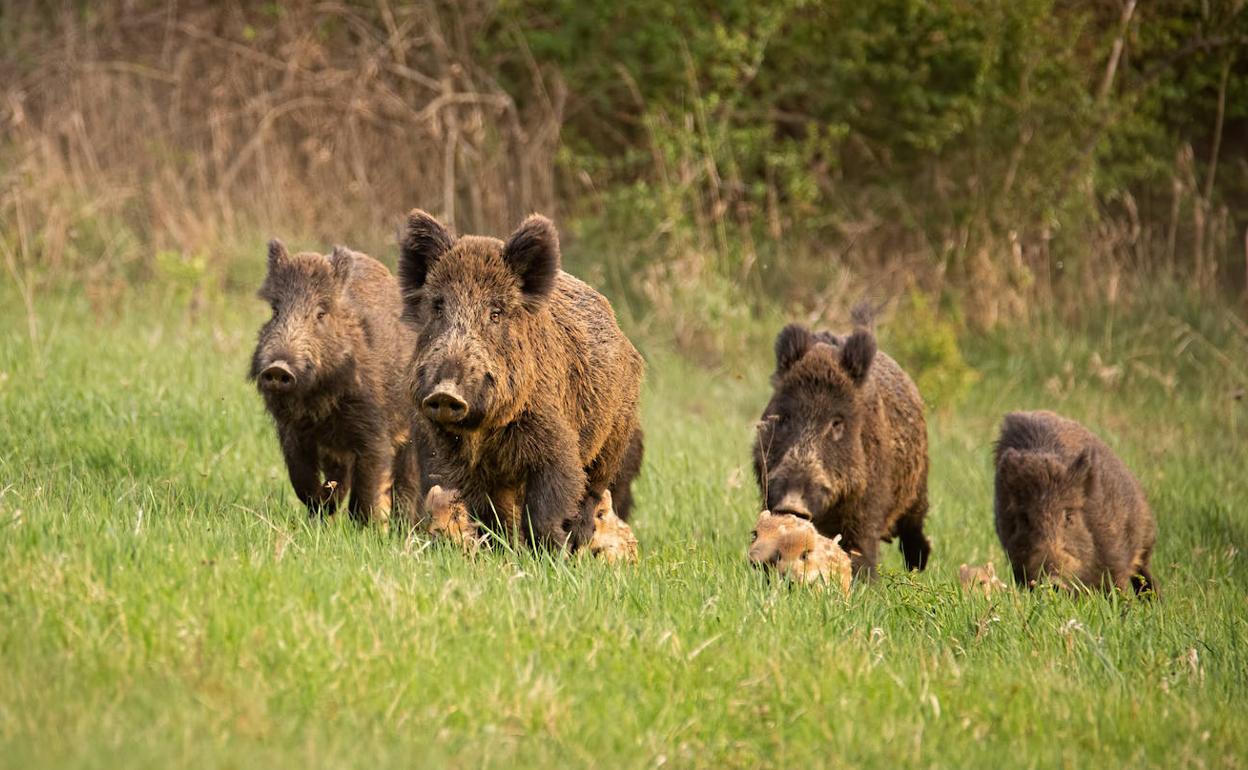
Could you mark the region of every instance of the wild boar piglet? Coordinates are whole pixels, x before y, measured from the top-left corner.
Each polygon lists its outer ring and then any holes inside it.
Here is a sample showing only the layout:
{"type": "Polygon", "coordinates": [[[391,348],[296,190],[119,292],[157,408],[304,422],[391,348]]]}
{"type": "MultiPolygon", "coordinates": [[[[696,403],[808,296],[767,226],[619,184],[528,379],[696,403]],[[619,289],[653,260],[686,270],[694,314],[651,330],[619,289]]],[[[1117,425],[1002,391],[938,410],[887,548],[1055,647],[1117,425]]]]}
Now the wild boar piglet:
{"type": "Polygon", "coordinates": [[[452,490],[445,490],[439,485],[434,485],[429,491],[424,501],[425,519],[425,530],[435,538],[443,538],[470,553],[476,553],[484,539],[480,526],[473,519],[457,493],[452,490]]]}
{"type": "Polygon", "coordinates": [[[994,564],[990,562],[982,566],[972,565],[964,563],[959,566],[959,582],[964,590],[973,592],[978,591],[987,596],[1005,588],[1005,584],[997,577],[994,564]]]}
{"type": "Polygon", "coordinates": [[[833,586],[848,596],[852,579],[851,558],[840,546],[840,537],[828,538],[820,535],[810,522],[790,515],[775,515],[763,510],[754,528],[748,555],[754,566],[774,570],[776,574],[801,583],[833,586]]]}
{"type": "Polygon", "coordinates": [[[629,525],[616,514],[613,508],[612,493],[608,490],[603,493],[602,498],[595,511],[595,530],[589,545],[590,552],[595,556],[603,559],[610,564],[621,562],[636,562],[638,557],[638,541],[629,525]]]}

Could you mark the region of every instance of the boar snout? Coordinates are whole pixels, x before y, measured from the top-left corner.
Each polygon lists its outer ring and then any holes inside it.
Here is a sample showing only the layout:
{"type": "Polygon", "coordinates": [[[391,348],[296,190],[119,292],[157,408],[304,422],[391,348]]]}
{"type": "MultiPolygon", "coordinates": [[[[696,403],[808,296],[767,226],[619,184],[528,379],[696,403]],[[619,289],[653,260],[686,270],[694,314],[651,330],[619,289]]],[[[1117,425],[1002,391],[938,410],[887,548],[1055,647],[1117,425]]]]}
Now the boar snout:
{"type": "Polygon", "coordinates": [[[782,497],[780,501],[770,507],[774,514],[779,515],[785,514],[795,516],[802,519],[811,520],[813,517],[809,507],[802,496],[795,492],[789,492],[782,497]]]}
{"type": "Polygon", "coordinates": [[[431,393],[422,400],[422,410],[429,419],[439,424],[450,425],[462,422],[468,416],[468,405],[457,385],[449,380],[444,380],[435,386],[431,393]]]}
{"type": "Polygon", "coordinates": [[[274,393],[288,392],[294,388],[297,380],[294,370],[285,361],[279,360],[271,363],[262,370],[258,378],[260,386],[263,390],[274,393]]]}

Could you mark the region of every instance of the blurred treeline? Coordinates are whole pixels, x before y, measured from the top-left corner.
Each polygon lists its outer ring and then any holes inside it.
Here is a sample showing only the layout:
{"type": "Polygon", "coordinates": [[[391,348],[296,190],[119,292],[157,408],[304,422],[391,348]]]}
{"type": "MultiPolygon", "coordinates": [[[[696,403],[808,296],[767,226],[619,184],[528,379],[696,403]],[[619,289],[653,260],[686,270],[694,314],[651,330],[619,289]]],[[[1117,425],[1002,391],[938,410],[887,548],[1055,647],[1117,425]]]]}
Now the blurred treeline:
{"type": "Polygon", "coordinates": [[[572,265],[686,336],[686,343],[764,305],[819,321],[851,295],[930,296],[974,326],[988,326],[1032,307],[1118,297],[1160,281],[1233,301],[1248,289],[1248,18],[1244,0],[727,0],[723,2],[574,0],[259,3],[125,0],[51,3],[2,0],[0,8],[0,243],[9,274],[28,283],[50,273],[129,282],[164,272],[228,281],[230,256],[259,254],[261,238],[277,233],[313,246],[345,241],[392,259],[392,235],[405,210],[421,205],[464,230],[503,234],[531,209],[558,217],[572,265]]]}

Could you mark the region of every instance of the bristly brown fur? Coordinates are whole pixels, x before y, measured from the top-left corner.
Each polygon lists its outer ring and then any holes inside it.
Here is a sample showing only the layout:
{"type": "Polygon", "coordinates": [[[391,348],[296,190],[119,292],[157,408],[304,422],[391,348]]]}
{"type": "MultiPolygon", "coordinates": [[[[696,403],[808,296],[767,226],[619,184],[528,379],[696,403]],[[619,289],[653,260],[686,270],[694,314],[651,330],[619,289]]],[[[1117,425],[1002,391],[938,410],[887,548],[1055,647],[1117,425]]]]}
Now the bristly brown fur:
{"type": "Polygon", "coordinates": [[[474,515],[488,523],[505,524],[513,517],[541,543],[574,549],[588,542],[593,530],[593,513],[604,491],[611,489],[623,519],[632,500],[626,487],[640,465],[642,447],[637,414],[639,389],[644,367],[641,357],[620,330],[608,301],[587,285],[559,269],[558,237],[548,219],[529,217],[505,243],[493,238],[467,235],[454,240],[428,213],[413,211],[401,249],[400,270],[407,318],[420,337],[406,379],[415,429],[429,437],[421,462],[425,490],[435,483],[458,491],[474,515]],[[465,412],[455,423],[439,422],[421,411],[426,400],[449,386],[461,397],[465,412]],[[513,501],[500,512],[498,500],[513,501]]]}
{"type": "Polygon", "coordinates": [[[297,383],[286,392],[260,391],[274,420],[291,481],[298,498],[314,513],[332,511],[346,498],[354,518],[387,521],[392,502],[414,508],[416,477],[410,434],[399,381],[392,373],[400,355],[409,355],[416,337],[398,322],[402,308],[397,282],[383,265],[363,254],[338,246],[329,257],[310,252],[290,255],[280,241],[269,242],[269,270],[259,294],[273,306],[274,315],[260,330],[249,377],[256,381],[265,368],[278,361],[288,364],[297,383]]]}
{"type": "Polygon", "coordinates": [[[1008,413],[994,449],[995,479],[995,521],[997,532],[1019,585],[1030,585],[1045,577],[1062,586],[1146,591],[1157,590],[1150,563],[1156,537],[1155,521],[1138,481],[1108,446],[1081,424],[1047,411],[1008,413]]]}
{"type": "Polygon", "coordinates": [[[790,325],[781,330],[776,342],[777,369],[772,377],[773,395],[763,414],[754,448],[755,473],[767,510],[810,518],[824,537],[842,536],[843,547],[852,554],[856,572],[876,570],[879,542],[898,537],[907,567],[924,569],[931,547],[922,530],[927,510],[927,439],[922,401],[913,383],[890,357],[878,351],[867,311],[855,309],[856,329],[847,337],[790,325]]]}

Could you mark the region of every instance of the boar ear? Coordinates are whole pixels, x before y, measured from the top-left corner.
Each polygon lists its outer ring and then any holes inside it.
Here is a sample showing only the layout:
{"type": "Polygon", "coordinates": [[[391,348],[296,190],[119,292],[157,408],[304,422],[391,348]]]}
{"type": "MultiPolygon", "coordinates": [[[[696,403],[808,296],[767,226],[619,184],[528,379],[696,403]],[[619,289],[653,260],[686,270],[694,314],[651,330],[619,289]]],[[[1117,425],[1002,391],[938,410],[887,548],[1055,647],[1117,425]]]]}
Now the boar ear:
{"type": "Polygon", "coordinates": [[[400,239],[399,274],[400,285],[406,295],[414,294],[423,287],[430,267],[454,245],[454,237],[436,218],[421,209],[413,209],[409,214],[407,222],[400,239]]]}
{"type": "Polygon", "coordinates": [[[1087,490],[1091,485],[1093,478],[1093,460],[1091,448],[1085,448],[1069,465],[1067,469],[1067,477],[1071,485],[1081,487],[1087,490]]]}
{"type": "Polygon", "coordinates": [[[330,261],[334,279],[338,286],[343,289],[349,284],[354,266],[354,255],[346,246],[335,245],[330,256],[330,261]]]}
{"type": "Polygon", "coordinates": [[[1022,452],[1018,452],[1017,449],[1010,448],[1000,454],[997,458],[997,468],[1001,468],[1009,472],[1018,467],[1018,463],[1022,460],[1022,452]]]}
{"type": "Polygon", "coordinates": [[[995,487],[999,493],[1003,492],[1008,499],[1016,500],[1023,500],[1030,499],[1036,492],[1035,486],[1036,482],[1033,474],[1026,469],[1031,461],[1026,454],[1016,449],[1010,448],[1001,453],[997,462],[995,487]]]}
{"type": "Polygon", "coordinates": [[[861,385],[867,376],[877,351],[877,345],[874,335],[866,329],[858,328],[845,340],[841,353],[841,366],[857,386],[861,385]]]}
{"type": "Polygon", "coordinates": [[[283,243],[278,239],[274,238],[269,241],[268,246],[268,269],[271,271],[280,264],[285,262],[290,258],[287,250],[283,243]]]}
{"type": "Polygon", "coordinates": [[[540,215],[535,214],[528,217],[509,238],[503,248],[503,259],[520,278],[522,291],[527,301],[540,302],[551,292],[560,266],[560,254],[558,236],[555,226],[550,220],[540,215]]]}
{"type": "Polygon", "coordinates": [[[774,348],[776,360],[776,372],[780,374],[784,373],[798,361],[813,347],[816,342],[815,336],[806,328],[797,324],[788,324],[778,334],[774,344],[774,348]]]}
{"type": "Polygon", "coordinates": [[[1018,473],[1024,461],[1024,454],[1015,448],[1008,448],[999,454],[997,462],[997,471],[1004,479],[1012,481],[1018,477],[1018,473]]]}

